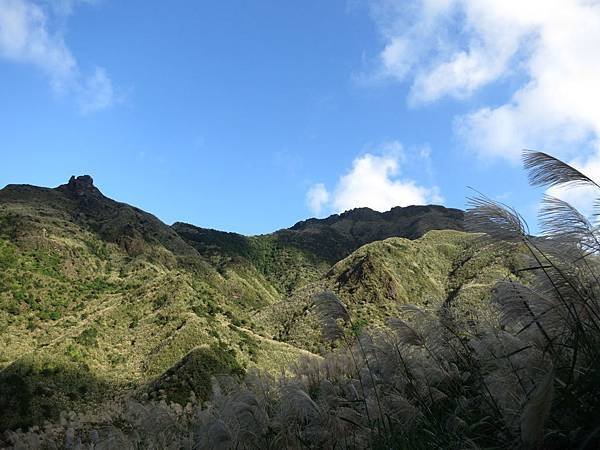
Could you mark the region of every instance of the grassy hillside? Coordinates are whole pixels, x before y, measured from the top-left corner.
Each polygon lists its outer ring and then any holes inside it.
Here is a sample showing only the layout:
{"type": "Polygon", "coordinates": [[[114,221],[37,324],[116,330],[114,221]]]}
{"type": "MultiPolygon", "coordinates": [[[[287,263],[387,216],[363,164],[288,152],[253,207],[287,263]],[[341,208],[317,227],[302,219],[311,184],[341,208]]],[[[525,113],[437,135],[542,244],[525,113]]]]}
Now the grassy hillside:
{"type": "Polygon", "coordinates": [[[235,272],[246,270],[248,274],[261,279],[263,285],[271,285],[277,292],[281,296],[289,295],[297,288],[317,279],[329,269],[330,265],[326,260],[308,251],[289,245],[285,245],[278,239],[277,235],[266,235],[246,237],[235,233],[229,233],[196,227],[188,224],[176,223],[172,227],[188,244],[194,248],[212,264],[219,272],[224,273],[229,269],[235,272]]]}
{"type": "Polygon", "coordinates": [[[149,214],[108,199],[89,187],[80,194],[66,186],[55,190],[23,186],[12,186],[0,191],[0,379],[0,393],[5,393],[2,402],[17,402],[19,414],[3,407],[0,422],[5,427],[28,425],[47,417],[56,417],[60,409],[71,408],[83,401],[99,401],[110,395],[138,388],[159,390],[155,381],[185,359],[208,358],[204,375],[195,378],[183,374],[181,383],[169,385],[168,391],[179,397],[195,389],[198,395],[207,391],[212,372],[239,373],[252,365],[278,371],[294,356],[304,352],[265,338],[253,332],[252,313],[279,298],[279,294],[260,273],[243,263],[233,264],[219,272],[170,228],[149,214]],[[231,355],[217,364],[206,355],[231,355]],[[9,398],[11,392],[19,393],[18,398],[9,398]]]}
{"type": "Polygon", "coordinates": [[[306,250],[328,261],[332,264],[342,259],[363,245],[391,237],[402,237],[410,239],[418,239],[430,230],[463,230],[463,211],[434,205],[422,206],[395,207],[389,211],[381,213],[367,208],[358,208],[340,214],[336,214],[324,219],[309,219],[298,223],[288,229],[281,230],[275,233],[279,241],[285,244],[306,250]]]}
{"type": "Polygon", "coordinates": [[[287,296],[300,287],[317,280],[334,264],[365,244],[385,239],[392,236],[417,239],[429,231],[439,229],[462,230],[463,211],[436,206],[411,206],[403,208],[398,207],[382,213],[365,208],[359,208],[322,219],[311,219],[300,222],[288,229],[283,229],[267,235],[246,237],[238,234],[203,228],[183,223],[175,223],[172,228],[190,245],[221,271],[233,265],[241,263],[253,268],[267,279],[280,294],[287,296]]]}
{"type": "MultiPolygon", "coordinates": [[[[443,207],[396,209],[384,214],[359,210],[320,221],[312,220],[269,235],[248,237],[179,223],[169,227],[148,213],[104,197],[88,177],[78,177],[55,189],[13,184],[0,191],[0,419],[3,428],[23,427],[58,417],[58,412],[125,397],[175,401],[185,404],[193,391],[200,400],[208,398],[212,375],[226,373],[240,378],[252,366],[275,374],[287,369],[301,354],[314,359],[323,345],[311,306],[312,295],[327,289],[337,292],[355,316],[357,322],[383,323],[387,317],[401,315],[401,306],[409,302],[435,308],[446,301],[476,312],[478,303],[488,295],[492,280],[509,274],[510,258],[473,246],[474,237],[458,231],[432,231],[417,240],[394,238],[378,241],[392,233],[419,236],[438,225],[434,219],[445,215],[443,207]]],[[[455,223],[459,214],[452,211],[440,224],[455,223]]]]}
{"type": "Polygon", "coordinates": [[[513,278],[517,255],[479,244],[479,236],[457,231],[431,231],[418,240],[391,238],[365,245],[333,266],[321,279],[298,290],[290,297],[266,307],[256,317],[258,323],[266,324],[266,331],[279,339],[301,347],[317,351],[320,345],[320,329],[311,298],[317,293],[325,291],[335,292],[345,304],[357,324],[383,325],[387,317],[404,317],[403,306],[410,304],[436,311],[446,304],[450,304],[466,318],[472,318],[484,310],[494,285],[499,279],[513,278]]]}

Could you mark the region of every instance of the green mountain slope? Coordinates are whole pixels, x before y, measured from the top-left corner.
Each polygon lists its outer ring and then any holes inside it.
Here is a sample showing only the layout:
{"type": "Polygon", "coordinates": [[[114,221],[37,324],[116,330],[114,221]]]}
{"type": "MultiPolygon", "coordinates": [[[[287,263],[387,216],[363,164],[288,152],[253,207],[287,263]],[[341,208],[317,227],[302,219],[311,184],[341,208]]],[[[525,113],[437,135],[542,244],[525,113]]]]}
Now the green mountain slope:
{"type": "Polygon", "coordinates": [[[404,317],[403,306],[411,303],[437,311],[446,302],[460,310],[464,318],[479,314],[497,280],[513,276],[516,255],[502,252],[498,249],[478,245],[478,236],[458,231],[431,231],[419,239],[390,238],[365,245],[334,265],[321,279],[298,290],[291,297],[267,307],[259,313],[256,320],[260,323],[269,324],[266,331],[279,339],[300,347],[318,351],[320,344],[320,329],[316,315],[312,307],[312,295],[328,290],[335,292],[345,304],[356,323],[383,324],[387,318],[404,317]]]}
{"type": "Polygon", "coordinates": [[[335,263],[363,245],[391,237],[402,237],[410,239],[418,239],[430,230],[463,230],[463,211],[434,205],[422,206],[395,207],[386,212],[381,213],[367,208],[359,208],[339,214],[333,215],[325,219],[309,219],[298,223],[289,229],[280,230],[274,234],[283,245],[290,245],[312,253],[331,263],[335,263]]]}
{"type": "Polygon", "coordinates": [[[188,224],[176,223],[172,227],[188,244],[194,248],[211,263],[220,273],[247,271],[248,275],[262,280],[264,284],[270,285],[280,295],[288,295],[296,288],[314,280],[327,271],[330,266],[328,262],[311,253],[289,245],[284,245],[278,240],[276,235],[248,236],[197,227],[188,224]]]}
{"type": "Polygon", "coordinates": [[[400,306],[408,302],[435,306],[446,300],[462,305],[476,304],[487,295],[491,279],[509,274],[510,259],[472,246],[474,237],[457,231],[428,231],[440,228],[461,229],[462,212],[438,207],[395,208],[386,214],[360,209],[321,220],[315,218],[269,235],[249,237],[177,223],[171,227],[140,209],[106,198],[86,175],[54,189],[14,184],[0,190],[0,424],[8,429],[56,418],[59,412],[128,395],[175,400],[184,403],[192,390],[202,399],[209,393],[211,375],[221,373],[240,374],[254,366],[277,374],[302,354],[316,358],[322,342],[310,307],[312,294],[328,289],[338,292],[358,319],[376,323],[401,313],[400,306]],[[482,265],[494,268],[481,276],[482,265]]]}
{"type": "Polygon", "coordinates": [[[175,223],[172,228],[189,244],[221,270],[233,263],[247,262],[266,278],[281,294],[289,295],[297,288],[318,279],[334,264],[365,244],[394,236],[415,239],[424,235],[427,231],[439,229],[463,230],[463,211],[437,206],[411,206],[403,208],[398,207],[382,213],[365,208],[359,208],[322,219],[311,219],[300,222],[288,229],[283,229],[267,235],[246,237],[238,234],[202,228],[182,223],[175,223]]]}
{"type": "MultiPolygon", "coordinates": [[[[0,192],[0,393],[12,392],[19,385],[19,416],[4,407],[7,417],[0,417],[0,423],[9,427],[35,422],[84,401],[100,401],[108,393],[119,392],[151,382],[189,355],[230,353],[234,373],[254,365],[278,370],[289,357],[303,352],[256,335],[250,318],[255,310],[278,299],[278,294],[262,276],[239,265],[220,273],[171,229],[150,214],[106,198],[86,179],[75,179],[55,190],[28,186],[9,186],[0,192]]],[[[207,387],[205,378],[188,384],[180,389],[201,391],[207,387]]],[[[0,400],[6,402],[7,393],[0,400]]]]}

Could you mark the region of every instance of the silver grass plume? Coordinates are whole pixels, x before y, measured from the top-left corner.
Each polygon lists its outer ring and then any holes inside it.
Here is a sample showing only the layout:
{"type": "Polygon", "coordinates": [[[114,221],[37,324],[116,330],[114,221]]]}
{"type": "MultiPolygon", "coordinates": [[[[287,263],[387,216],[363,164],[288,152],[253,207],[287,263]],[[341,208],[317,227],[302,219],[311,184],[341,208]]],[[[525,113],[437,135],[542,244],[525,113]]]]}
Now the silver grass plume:
{"type": "Polygon", "coordinates": [[[233,394],[231,409],[240,429],[240,433],[243,441],[257,433],[261,434],[268,426],[268,416],[263,407],[254,394],[249,391],[241,391],[233,394]]]}
{"type": "Polygon", "coordinates": [[[281,412],[287,419],[296,421],[300,423],[304,423],[319,416],[319,409],[317,405],[314,401],[301,387],[293,385],[287,385],[282,388],[282,395],[280,403],[281,412]]]}
{"type": "Polygon", "coordinates": [[[552,402],[554,393],[554,371],[550,369],[537,385],[529,397],[522,412],[520,420],[521,436],[521,440],[526,448],[538,448],[543,441],[544,435],[544,425],[550,412],[552,402]]]}
{"type": "Polygon", "coordinates": [[[563,322],[562,311],[558,302],[552,297],[547,297],[529,287],[513,281],[500,281],[496,286],[493,295],[492,301],[500,306],[501,312],[501,323],[506,326],[514,326],[519,324],[518,334],[524,331],[540,333],[543,338],[541,342],[551,346],[557,334],[563,332],[563,322]]]}
{"type": "Polygon", "coordinates": [[[401,319],[397,318],[391,318],[386,321],[386,325],[393,330],[401,343],[410,345],[419,346],[423,345],[424,341],[423,337],[412,327],[407,323],[401,319]]]}
{"type": "Polygon", "coordinates": [[[423,418],[421,411],[416,407],[405,397],[397,393],[391,393],[386,396],[385,400],[388,413],[394,420],[400,424],[402,428],[407,428],[409,429],[418,421],[423,418]]]}
{"type": "Polygon", "coordinates": [[[529,230],[525,221],[519,213],[511,207],[492,200],[484,196],[469,199],[468,206],[465,217],[465,227],[467,231],[486,234],[488,238],[494,241],[515,242],[522,242],[529,234],[529,230]]]}
{"type": "Polygon", "coordinates": [[[207,431],[207,449],[210,448],[216,450],[224,449],[223,450],[232,448],[232,437],[230,429],[227,425],[223,420],[218,419],[212,422],[207,431]]]}
{"type": "Polygon", "coordinates": [[[600,245],[598,239],[597,231],[586,217],[566,201],[550,196],[545,196],[543,200],[539,215],[540,224],[545,235],[554,240],[562,239],[574,246],[581,247],[585,252],[592,253],[600,251],[600,245]]]}
{"type": "Polygon", "coordinates": [[[500,306],[502,315],[501,322],[504,325],[512,325],[523,321],[528,322],[536,317],[534,312],[531,308],[540,303],[542,299],[540,295],[532,290],[531,288],[514,281],[501,281],[496,284],[493,294],[492,301],[500,306]]]}
{"type": "Polygon", "coordinates": [[[576,169],[554,157],[542,152],[529,150],[523,150],[523,163],[524,167],[528,172],[528,178],[531,185],[536,186],[545,186],[550,187],[564,184],[577,185],[582,185],[600,187],[597,183],[576,169]]]}
{"type": "Polygon", "coordinates": [[[134,450],[135,446],[133,442],[126,435],[123,431],[113,426],[109,426],[105,437],[103,440],[94,446],[94,449],[104,450],[108,450],[117,448],[125,450],[134,450]]]}
{"type": "Polygon", "coordinates": [[[325,291],[314,296],[312,300],[318,316],[322,323],[323,335],[326,339],[333,341],[343,336],[344,332],[339,322],[348,323],[351,319],[348,311],[337,295],[330,291],[325,291]]]}

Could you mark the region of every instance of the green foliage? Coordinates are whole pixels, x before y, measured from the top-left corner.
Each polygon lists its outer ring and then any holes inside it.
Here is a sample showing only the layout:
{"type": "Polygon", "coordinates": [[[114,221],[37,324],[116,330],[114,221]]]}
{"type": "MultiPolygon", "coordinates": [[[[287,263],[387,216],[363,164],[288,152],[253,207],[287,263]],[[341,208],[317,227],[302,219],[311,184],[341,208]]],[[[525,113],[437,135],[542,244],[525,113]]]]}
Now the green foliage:
{"type": "Polygon", "coordinates": [[[91,327],[84,330],[76,339],[77,342],[82,345],[87,347],[98,346],[98,331],[95,327],[91,327]]]}
{"type": "Polygon", "coordinates": [[[519,256],[519,252],[507,252],[488,246],[477,246],[477,236],[455,231],[432,231],[420,239],[413,241],[401,238],[392,238],[366,245],[335,265],[318,281],[296,291],[289,300],[275,303],[262,310],[257,317],[258,321],[266,323],[269,334],[294,345],[317,353],[321,345],[317,320],[312,304],[313,294],[327,290],[337,294],[352,314],[357,327],[366,324],[381,326],[391,317],[403,317],[402,307],[408,303],[426,307],[438,308],[445,303],[451,303],[465,314],[474,318],[482,314],[481,304],[489,298],[496,280],[512,276],[509,268],[519,256]]]}
{"type": "Polygon", "coordinates": [[[168,400],[184,405],[188,402],[192,391],[201,399],[207,400],[212,389],[211,380],[213,376],[232,376],[238,378],[244,375],[245,371],[236,358],[235,350],[222,342],[218,342],[209,346],[196,348],[189,353],[176,365],[166,372],[152,384],[150,391],[155,393],[160,391],[168,400]]]}
{"type": "Polygon", "coordinates": [[[0,269],[6,270],[14,266],[17,262],[17,257],[14,249],[10,244],[10,243],[6,241],[0,240],[0,269]]]}
{"type": "Polygon", "coordinates": [[[11,212],[8,212],[0,215],[0,238],[5,239],[15,239],[17,235],[18,231],[22,226],[19,219],[19,215],[11,212]]]}
{"type": "Polygon", "coordinates": [[[69,348],[71,353],[68,358],[62,359],[54,355],[47,355],[41,354],[31,357],[24,358],[12,364],[0,372],[0,429],[26,428],[44,420],[56,420],[61,410],[69,409],[76,406],[90,403],[99,399],[107,388],[106,383],[93,376],[85,364],[79,361],[76,350],[69,348]]]}
{"type": "Polygon", "coordinates": [[[168,296],[166,293],[162,293],[155,298],[153,304],[154,309],[159,309],[168,303],[168,296]]]}
{"type": "Polygon", "coordinates": [[[100,259],[105,260],[109,259],[110,255],[108,248],[107,243],[103,241],[94,239],[91,239],[83,241],[91,253],[95,256],[100,259]]]}
{"type": "Polygon", "coordinates": [[[66,354],[72,361],[77,362],[81,361],[83,357],[83,356],[78,347],[74,345],[68,345],[66,349],[66,354]]]}

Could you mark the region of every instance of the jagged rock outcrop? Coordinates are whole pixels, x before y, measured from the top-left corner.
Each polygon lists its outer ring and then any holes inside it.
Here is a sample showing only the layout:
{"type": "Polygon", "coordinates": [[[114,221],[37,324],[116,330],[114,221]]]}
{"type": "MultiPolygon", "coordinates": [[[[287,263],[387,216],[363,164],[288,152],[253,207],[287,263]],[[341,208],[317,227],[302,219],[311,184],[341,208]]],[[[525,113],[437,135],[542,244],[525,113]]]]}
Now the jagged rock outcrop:
{"type": "Polygon", "coordinates": [[[61,185],[57,189],[74,195],[80,197],[93,195],[94,196],[102,195],[100,191],[94,186],[93,179],[90,175],[83,175],[81,176],[71,176],[67,184],[61,185]]]}

